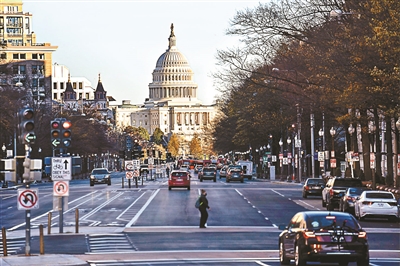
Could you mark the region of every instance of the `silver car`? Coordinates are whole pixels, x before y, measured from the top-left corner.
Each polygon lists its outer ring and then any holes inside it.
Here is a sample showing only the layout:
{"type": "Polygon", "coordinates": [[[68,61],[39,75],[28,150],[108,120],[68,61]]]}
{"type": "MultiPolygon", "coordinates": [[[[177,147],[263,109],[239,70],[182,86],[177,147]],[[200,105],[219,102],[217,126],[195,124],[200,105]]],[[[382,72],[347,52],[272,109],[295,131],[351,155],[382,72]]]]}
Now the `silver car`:
{"type": "Polygon", "coordinates": [[[111,180],[109,171],[105,168],[94,168],[91,173],[90,178],[90,186],[94,186],[94,184],[104,184],[111,185],[111,180]]]}

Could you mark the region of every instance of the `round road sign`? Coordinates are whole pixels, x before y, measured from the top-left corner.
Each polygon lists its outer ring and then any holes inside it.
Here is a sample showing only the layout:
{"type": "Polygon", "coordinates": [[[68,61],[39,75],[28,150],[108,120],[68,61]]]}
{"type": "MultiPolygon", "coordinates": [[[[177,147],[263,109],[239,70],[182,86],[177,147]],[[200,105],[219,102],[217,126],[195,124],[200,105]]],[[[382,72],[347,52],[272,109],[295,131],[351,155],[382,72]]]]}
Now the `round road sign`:
{"type": "Polygon", "coordinates": [[[26,189],[22,189],[18,191],[18,209],[31,209],[38,208],[38,199],[37,190],[26,189]]]}

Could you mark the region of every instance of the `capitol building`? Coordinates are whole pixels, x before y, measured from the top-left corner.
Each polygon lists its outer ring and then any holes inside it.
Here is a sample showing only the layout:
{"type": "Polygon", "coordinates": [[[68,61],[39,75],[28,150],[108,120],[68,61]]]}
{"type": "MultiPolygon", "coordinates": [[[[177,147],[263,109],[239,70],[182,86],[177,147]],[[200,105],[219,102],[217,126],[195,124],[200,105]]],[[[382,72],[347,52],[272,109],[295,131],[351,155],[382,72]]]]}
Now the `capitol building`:
{"type": "Polygon", "coordinates": [[[194,81],[194,74],[186,58],[178,49],[176,45],[177,39],[174,33],[174,27],[172,23],[171,26],[168,48],[157,60],[155,69],[152,74],[152,82],[148,85],[149,93],[149,97],[145,99],[144,104],[131,104],[129,100],[124,100],[121,105],[109,106],[114,109],[115,113],[116,127],[123,129],[128,126],[139,127],[143,127],[152,135],[157,128],[160,128],[169,139],[172,134],[180,135],[184,141],[190,141],[195,133],[200,135],[203,129],[209,127],[217,112],[217,104],[205,105],[197,98],[198,94],[198,86],[194,81]]]}

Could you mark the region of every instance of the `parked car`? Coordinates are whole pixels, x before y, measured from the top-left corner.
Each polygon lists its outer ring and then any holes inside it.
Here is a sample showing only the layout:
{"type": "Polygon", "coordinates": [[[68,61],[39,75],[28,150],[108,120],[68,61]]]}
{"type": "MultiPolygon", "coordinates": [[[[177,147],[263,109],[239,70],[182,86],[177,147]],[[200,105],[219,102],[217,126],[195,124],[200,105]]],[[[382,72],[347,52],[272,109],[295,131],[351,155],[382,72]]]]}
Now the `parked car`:
{"type": "Polygon", "coordinates": [[[296,265],[306,265],[307,261],[322,262],[337,262],[341,265],[348,265],[349,262],[357,262],[357,266],[364,266],[369,265],[369,247],[366,233],[361,227],[357,221],[351,214],[331,211],[306,211],[297,213],[293,216],[288,225],[278,226],[282,231],[279,236],[279,255],[280,263],[286,265],[290,264],[290,260],[294,260],[296,265]]]}
{"type": "Polygon", "coordinates": [[[212,181],[216,182],[216,175],[217,171],[216,168],[212,167],[206,167],[202,169],[202,170],[199,174],[198,179],[199,177],[200,182],[203,182],[203,180],[214,180],[212,181]]]}
{"type": "Polygon", "coordinates": [[[226,165],[225,165],[220,169],[219,176],[220,178],[225,177],[226,177],[226,174],[228,166],[226,165]]]}
{"type": "Polygon", "coordinates": [[[363,191],[370,190],[369,188],[365,187],[351,187],[347,188],[344,194],[341,198],[339,204],[339,211],[346,212],[350,212],[348,213],[354,214],[354,208],[356,200],[356,198],[360,196],[363,191]]]}
{"type": "Polygon", "coordinates": [[[324,179],[318,178],[308,178],[303,186],[302,196],[303,198],[307,198],[308,195],[312,195],[321,196],[322,194],[322,190],[323,190],[325,186],[325,182],[324,179]]]}
{"type": "Polygon", "coordinates": [[[94,186],[94,184],[104,184],[111,185],[111,180],[109,171],[105,168],[94,168],[91,173],[90,176],[90,186],[94,186]]]}
{"type": "Polygon", "coordinates": [[[168,188],[170,191],[173,187],[182,188],[187,188],[187,190],[190,190],[190,175],[188,171],[177,170],[173,170],[170,175],[168,181],[168,188]]]}
{"type": "Polygon", "coordinates": [[[240,181],[242,184],[244,181],[243,172],[241,167],[242,166],[238,165],[240,167],[228,167],[228,169],[226,175],[226,182],[235,181],[240,181]]]}
{"type": "Polygon", "coordinates": [[[335,177],[328,180],[322,192],[322,207],[326,207],[327,210],[334,210],[334,208],[338,208],[339,206],[340,199],[344,194],[347,188],[350,187],[362,187],[363,185],[361,180],[356,178],[347,178],[335,177]]]}
{"type": "Polygon", "coordinates": [[[361,193],[357,200],[355,204],[355,215],[357,219],[361,220],[367,217],[389,218],[389,220],[398,221],[399,217],[399,212],[398,205],[397,201],[395,197],[392,192],[384,191],[371,190],[369,191],[365,191],[361,193]]]}

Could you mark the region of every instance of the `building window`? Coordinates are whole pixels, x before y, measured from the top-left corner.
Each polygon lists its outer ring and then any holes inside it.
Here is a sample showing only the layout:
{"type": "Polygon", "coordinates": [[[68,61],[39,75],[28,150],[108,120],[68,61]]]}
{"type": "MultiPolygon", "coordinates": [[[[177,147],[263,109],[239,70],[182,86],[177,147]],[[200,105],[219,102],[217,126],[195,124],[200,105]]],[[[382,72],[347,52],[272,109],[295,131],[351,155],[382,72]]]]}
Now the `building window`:
{"type": "Polygon", "coordinates": [[[54,82],[53,85],[53,89],[56,90],[57,90],[57,82],[54,82]]]}
{"type": "Polygon", "coordinates": [[[40,60],[44,60],[45,59],[45,55],[43,54],[39,54],[39,58],[40,60]]]}
{"type": "Polygon", "coordinates": [[[83,89],[83,83],[81,82],[79,82],[79,89],[83,89]]]}
{"type": "Polygon", "coordinates": [[[13,59],[19,59],[19,55],[17,54],[13,54],[13,59]]]}
{"type": "Polygon", "coordinates": [[[0,59],[7,59],[7,54],[5,53],[1,53],[0,59]]]}
{"type": "Polygon", "coordinates": [[[73,89],[75,90],[77,86],[75,85],[77,85],[76,82],[73,82],[73,89]]]}
{"type": "Polygon", "coordinates": [[[64,83],[61,82],[60,85],[60,89],[63,90],[64,90],[64,83]]]}
{"type": "Polygon", "coordinates": [[[33,60],[37,60],[38,58],[38,54],[32,54],[32,58],[33,60]]]}
{"type": "Polygon", "coordinates": [[[26,59],[26,54],[20,54],[20,59],[26,59]]]}
{"type": "Polygon", "coordinates": [[[89,99],[89,93],[86,93],[85,99],[89,99]]]}
{"type": "Polygon", "coordinates": [[[56,101],[57,97],[57,93],[53,93],[53,99],[55,99],[56,101]]]}

